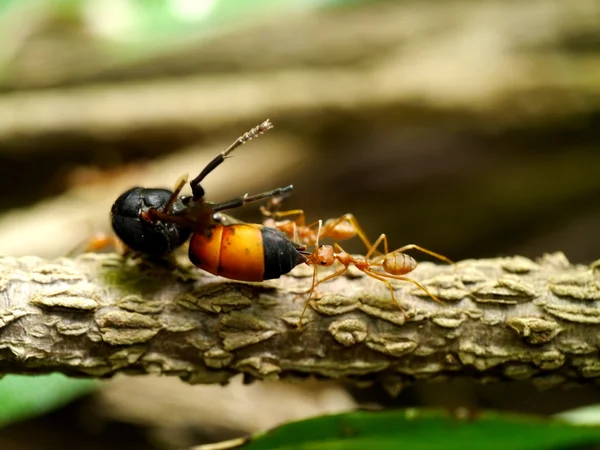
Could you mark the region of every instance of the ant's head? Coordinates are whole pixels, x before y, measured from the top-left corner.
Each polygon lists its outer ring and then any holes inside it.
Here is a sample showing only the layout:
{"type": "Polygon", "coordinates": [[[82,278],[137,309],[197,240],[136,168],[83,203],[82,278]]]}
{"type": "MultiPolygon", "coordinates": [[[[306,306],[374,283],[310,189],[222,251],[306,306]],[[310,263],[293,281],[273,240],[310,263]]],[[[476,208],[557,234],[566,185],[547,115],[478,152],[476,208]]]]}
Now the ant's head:
{"type": "MultiPolygon", "coordinates": [[[[152,208],[159,209],[167,204],[173,192],[167,189],[134,187],[125,192],[118,197],[111,209],[111,220],[113,229],[119,238],[125,245],[133,250],[152,256],[163,256],[171,252],[183,244],[190,236],[192,232],[189,228],[173,223],[164,223],[160,221],[150,221],[145,219],[145,214],[152,208]]],[[[187,208],[179,197],[171,206],[170,211],[175,213],[183,211],[187,208]]]]}
{"type": "Polygon", "coordinates": [[[331,266],[335,262],[335,258],[334,249],[331,245],[321,245],[311,254],[307,257],[307,261],[311,264],[316,265],[327,266],[331,266]]]}

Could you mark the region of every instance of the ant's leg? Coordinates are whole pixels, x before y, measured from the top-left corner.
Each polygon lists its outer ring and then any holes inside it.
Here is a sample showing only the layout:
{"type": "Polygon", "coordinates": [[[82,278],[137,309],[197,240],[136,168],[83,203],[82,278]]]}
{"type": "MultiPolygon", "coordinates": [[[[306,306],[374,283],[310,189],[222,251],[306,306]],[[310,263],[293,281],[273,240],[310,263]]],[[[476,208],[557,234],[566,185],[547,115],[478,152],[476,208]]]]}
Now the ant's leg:
{"type": "Polygon", "coordinates": [[[420,246],[414,244],[410,244],[402,247],[391,253],[402,253],[411,250],[418,250],[424,253],[434,257],[440,260],[448,263],[452,265],[456,264],[448,258],[442,255],[429,250],[420,246]]]}
{"type": "Polygon", "coordinates": [[[298,232],[298,227],[296,222],[294,222],[293,225],[293,242],[298,243],[296,244],[301,244],[298,232]]]}
{"type": "MultiPolygon", "coordinates": [[[[261,206],[260,210],[264,216],[268,217],[277,218],[279,213],[280,209],[283,202],[289,195],[283,195],[269,199],[265,206],[261,206]]],[[[282,213],[285,214],[285,212],[282,213]]]]}
{"type": "Polygon", "coordinates": [[[376,274],[377,276],[382,277],[403,281],[407,281],[414,284],[427,294],[430,297],[435,301],[443,304],[444,302],[434,295],[427,289],[421,284],[415,280],[404,276],[394,275],[386,273],[372,272],[376,274]]]}
{"type": "Polygon", "coordinates": [[[264,218],[263,224],[270,227],[279,228],[280,222],[277,222],[277,220],[287,216],[296,215],[293,221],[291,221],[293,228],[293,233],[292,238],[295,243],[300,243],[298,232],[298,227],[305,227],[305,215],[303,210],[299,209],[279,212],[270,210],[269,207],[262,206],[259,208],[264,218]]]}
{"type": "Polygon", "coordinates": [[[379,260],[382,260],[388,253],[388,244],[386,235],[382,233],[374,243],[369,250],[365,256],[365,259],[369,260],[382,241],[384,246],[384,254],[377,257],[370,264],[377,264],[379,260]]]}
{"type": "MultiPolygon", "coordinates": [[[[322,280],[318,282],[316,282],[317,278],[317,274],[319,266],[318,262],[314,261],[313,266],[314,270],[313,271],[312,284],[310,289],[303,293],[310,293],[309,297],[307,298],[306,303],[309,301],[316,287],[322,280]]],[[[315,253],[313,254],[317,255],[318,253],[319,247],[318,238],[316,244],[315,249],[315,253]]],[[[322,224],[322,220],[319,220],[319,231],[321,228],[322,224]]],[[[306,305],[305,308],[306,310],[306,305]]]]}
{"type": "Polygon", "coordinates": [[[356,218],[353,214],[348,213],[341,217],[349,222],[350,222],[355,229],[359,237],[365,245],[368,250],[372,245],[369,240],[364,230],[356,218]]]}
{"type": "Polygon", "coordinates": [[[81,253],[96,253],[109,247],[117,247],[117,242],[116,237],[102,233],[97,233],[97,234],[87,239],[83,239],[75,246],[67,252],[66,257],[73,257],[81,253]]]}
{"type": "Polygon", "coordinates": [[[305,214],[303,210],[299,209],[285,211],[275,212],[270,212],[265,208],[261,208],[261,211],[265,216],[270,217],[276,220],[289,216],[297,216],[293,221],[299,226],[305,226],[305,214]]]}
{"type": "Polygon", "coordinates": [[[287,216],[296,216],[292,222],[293,230],[293,234],[292,238],[295,243],[300,243],[300,239],[298,229],[300,227],[305,228],[305,215],[304,211],[300,209],[292,210],[272,213],[271,217],[273,220],[277,220],[287,216]]]}
{"type": "MultiPolygon", "coordinates": [[[[309,295],[305,302],[298,324],[299,331],[302,327],[302,320],[307,309],[311,298],[314,292],[314,290],[319,283],[320,282],[316,282],[319,265],[316,261],[313,264],[314,267],[311,287],[309,291],[309,295]]],[[[319,246],[318,237],[317,239],[315,249],[315,254],[319,253],[318,252],[319,246]]],[[[322,224],[322,220],[319,220],[319,233],[321,230],[322,224]]]]}
{"type": "Polygon", "coordinates": [[[309,297],[305,300],[303,309],[297,326],[300,331],[301,331],[303,318],[309,305],[310,299],[311,298],[313,294],[317,284],[316,281],[317,279],[318,265],[314,265],[313,272],[311,288],[305,293],[309,293],[309,297]]]}
{"type": "Polygon", "coordinates": [[[319,266],[315,264],[314,268],[312,285],[309,291],[305,293],[310,293],[308,297],[305,302],[298,324],[298,329],[302,329],[302,320],[308,307],[310,301],[316,287],[320,284],[334,278],[340,276],[348,270],[348,267],[345,267],[326,277],[320,280],[316,281],[318,268],[319,266]]]}
{"type": "Polygon", "coordinates": [[[190,186],[192,190],[194,202],[204,197],[205,192],[200,183],[202,182],[204,178],[223,162],[232,151],[256,137],[274,127],[268,118],[266,121],[255,127],[239,137],[225,150],[207,164],[205,168],[201,171],[199,175],[190,182],[190,186]]]}
{"type": "MultiPolygon", "coordinates": [[[[348,267],[343,267],[343,268],[333,273],[318,281],[314,286],[315,288],[322,283],[323,283],[330,280],[340,276],[345,273],[348,269],[348,267]]],[[[314,266],[317,267],[319,266],[314,266]]]]}
{"type": "Polygon", "coordinates": [[[100,233],[90,239],[87,244],[83,250],[83,252],[97,252],[105,249],[109,247],[114,247],[115,249],[118,245],[117,236],[100,233]]]}
{"type": "Polygon", "coordinates": [[[387,285],[391,294],[392,299],[403,313],[407,318],[407,314],[405,310],[396,298],[392,284],[387,280],[379,275],[382,275],[369,270],[365,270],[364,273],[373,278],[383,282],[387,285]]]}
{"type": "MultiPolygon", "coordinates": [[[[319,265],[315,260],[313,263],[314,270],[313,271],[312,284],[310,289],[303,293],[311,293],[306,301],[307,305],[316,287],[319,283],[323,281],[316,282],[319,265]]],[[[315,255],[319,254],[318,253],[319,247],[319,242],[317,237],[315,248],[315,255]]],[[[319,228],[320,232],[322,225],[322,220],[318,220],[319,228]]],[[[306,309],[306,304],[304,309],[303,314],[306,309]]],[[[296,229],[295,232],[296,234],[296,229]]]]}
{"type": "Polygon", "coordinates": [[[271,217],[272,215],[273,214],[277,212],[280,207],[283,200],[283,196],[279,196],[281,197],[274,197],[268,200],[265,206],[260,206],[260,210],[263,216],[267,217],[271,217]]]}
{"type": "Polygon", "coordinates": [[[229,200],[212,206],[213,211],[217,212],[225,210],[238,208],[244,205],[244,204],[259,201],[275,196],[290,192],[293,190],[293,184],[285,187],[275,189],[262,193],[251,196],[246,195],[229,200]]]}

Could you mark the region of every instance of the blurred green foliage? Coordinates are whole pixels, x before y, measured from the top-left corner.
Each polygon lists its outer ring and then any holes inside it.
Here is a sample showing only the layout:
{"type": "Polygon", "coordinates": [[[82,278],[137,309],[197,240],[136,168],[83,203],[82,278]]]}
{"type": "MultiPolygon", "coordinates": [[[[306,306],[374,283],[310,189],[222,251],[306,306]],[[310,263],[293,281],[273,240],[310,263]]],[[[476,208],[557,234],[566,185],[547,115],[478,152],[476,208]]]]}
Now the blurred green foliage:
{"type": "Polygon", "coordinates": [[[491,413],[483,413],[475,417],[461,418],[453,417],[446,412],[411,409],[381,412],[356,412],[328,416],[291,423],[266,433],[257,434],[244,448],[250,450],[283,449],[342,449],[346,450],[379,449],[436,449],[537,450],[573,447],[577,445],[600,445],[600,428],[575,426],[564,422],[538,419],[522,416],[491,413]]]}
{"type": "MultiPolygon", "coordinates": [[[[326,7],[360,3],[361,0],[299,0],[283,2],[274,0],[108,0],[101,1],[93,0],[49,0],[44,3],[47,14],[63,17],[76,17],[101,34],[104,33],[116,41],[124,40],[130,43],[143,43],[160,42],[189,35],[196,35],[208,28],[217,28],[231,22],[240,23],[278,17],[282,14],[294,14],[326,7]]],[[[25,11],[39,4],[38,0],[3,0],[0,4],[0,22],[4,15],[13,14],[20,10],[25,11]]]]}
{"type": "MultiPolygon", "coordinates": [[[[97,58],[110,60],[113,64],[126,63],[167,51],[176,45],[192,43],[218,35],[277,20],[284,16],[293,16],[307,14],[326,7],[345,6],[361,2],[361,0],[299,0],[283,2],[272,0],[111,0],[49,0],[42,2],[38,0],[0,0],[0,41],[4,43],[0,48],[0,80],[8,77],[17,56],[34,35],[44,34],[46,39],[62,41],[63,49],[57,52],[63,56],[82,48],[94,49],[87,55],[92,62],[97,58]]],[[[77,59],[77,66],[86,64],[85,51],[77,59]]]]}
{"type": "Polygon", "coordinates": [[[68,378],[61,374],[55,373],[50,375],[40,376],[6,376],[0,380],[0,427],[8,424],[40,415],[58,408],[81,396],[92,391],[99,385],[98,381],[68,378]]]}

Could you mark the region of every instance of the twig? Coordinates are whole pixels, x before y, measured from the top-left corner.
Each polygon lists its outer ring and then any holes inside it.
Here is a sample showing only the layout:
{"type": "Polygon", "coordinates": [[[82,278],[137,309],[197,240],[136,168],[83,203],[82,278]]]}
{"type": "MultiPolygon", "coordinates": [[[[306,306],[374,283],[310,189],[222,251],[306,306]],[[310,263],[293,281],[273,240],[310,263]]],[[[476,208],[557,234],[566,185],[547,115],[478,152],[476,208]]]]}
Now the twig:
{"type": "Polygon", "coordinates": [[[381,382],[392,393],[397,393],[408,381],[463,376],[491,381],[530,379],[539,386],[550,386],[568,381],[585,382],[600,376],[597,347],[600,343],[599,275],[587,266],[572,266],[561,252],[543,257],[538,263],[522,257],[462,261],[454,267],[424,263],[415,270],[415,277],[445,301],[440,306],[408,283],[397,285],[410,316],[408,321],[391,301],[385,285],[355,272],[322,286],[319,299],[312,304],[302,332],[296,326],[303,302],[294,302],[295,293],[306,289],[311,269],[303,265],[282,279],[255,285],[230,282],[206,275],[183,260],[172,266],[126,261],[115,255],[88,254],[72,259],[49,261],[36,258],[0,258],[0,349],[0,373],[43,373],[56,370],[72,376],[109,377],[116,373],[176,375],[191,383],[226,383],[235,373],[244,373],[248,378],[271,379],[313,376],[347,380],[363,385],[381,382]]]}

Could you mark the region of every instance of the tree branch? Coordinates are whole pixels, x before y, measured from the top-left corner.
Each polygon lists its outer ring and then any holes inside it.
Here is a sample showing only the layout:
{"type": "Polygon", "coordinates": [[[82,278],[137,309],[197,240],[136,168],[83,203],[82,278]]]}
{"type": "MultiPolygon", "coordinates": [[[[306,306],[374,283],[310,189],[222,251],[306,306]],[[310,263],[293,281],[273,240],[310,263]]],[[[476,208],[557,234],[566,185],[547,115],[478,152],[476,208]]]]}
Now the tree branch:
{"type": "Polygon", "coordinates": [[[408,313],[408,321],[391,300],[386,285],[354,271],[320,287],[320,297],[308,310],[303,331],[295,328],[304,302],[293,300],[297,293],[309,288],[311,268],[303,266],[281,279],[254,285],[223,281],[200,271],[181,259],[176,265],[159,265],[123,259],[115,255],[87,254],[74,259],[47,261],[36,257],[0,258],[0,373],[40,373],[59,371],[72,376],[108,377],[116,373],[176,375],[191,383],[223,383],[240,371],[251,378],[268,379],[313,376],[350,380],[360,384],[383,383],[390,392],[396,393],[407,381],[467,375],[487,381],[530,379],[542,387],[569,381],[584,382],[600,375],[597,347],[600,343],[599,275],[586,266],[570,264],[562,253],[546,255],[537,263],[522,257],[462,261],[455,267],[423,263],[413,272],[416,278],[445,301],[439,305],[410,283],[398,283],[399,295],[408,313]]]}

